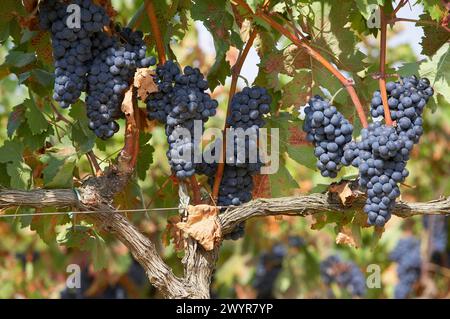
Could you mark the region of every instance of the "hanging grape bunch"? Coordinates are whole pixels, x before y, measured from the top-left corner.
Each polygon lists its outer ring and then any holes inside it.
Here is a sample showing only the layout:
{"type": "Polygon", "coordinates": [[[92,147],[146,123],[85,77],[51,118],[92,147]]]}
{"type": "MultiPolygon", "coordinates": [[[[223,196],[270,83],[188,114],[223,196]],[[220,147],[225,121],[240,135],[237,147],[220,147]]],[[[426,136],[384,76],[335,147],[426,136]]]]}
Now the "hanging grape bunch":
{"type": "MultiPolygon", "coordinates": [[[[368,224],[382,227],[390,219],[392,208],[394,207],[396,198],[400,195],[399,183],[403,182],[409,174],[406,165],[413,147],[418,141],[423,132],[422,123],[422,115],[425,104],[432,95],[434,90],[429,86],[428,78],[418,80],[415,76],[407,77],[396,83],[392,82],[387,83],[388,99],[392,117],[397,122],[397,126],[390,127],[377,122],[370,124],[368,128],[361,131],[362,140],[358,142],[352,142],[345,146],[344,156],[341,162],[345,165],[353,165],[359,169],[359,185],[366,190],[368,197],[363,211],[368,214],[368,224]]],[[[371,105],[371,111],[373,118],[384,115],[380,94],[377,90],[374,94],[371,105]]]]}
{"type": "Polygon", "coordinates": [[[107,139],[114,135],[119,129],[119,125],[114,121],[122,116],[121,107],[125,91],[127,90],[137,68],[144,68],[155,64],[156,60],[152,57],[146,58],[146,45],[144,44],[142,32],[116,26],[116,33],[112,35],[103,32],[96,34],[93,42],[96,54],[89,69],[86,103],[87,111],[87,115],[89,119],[89,128],[99,137],[103,139],[107,139]]]}
{"type": "Polygon", "coordinates": [[[113,32],[105,32],[104,27],[110,24],[110,20],[103,8],[95,4],[90,0],[78,0],[64,3],[53,0],[46,0],[40,6],[40,24],[42,28],[51,32],[53,52],[55,63],[55,82],[53,98],[59,103],[61,107],[66,108],[77,101],[83,90],[87,93],[86,99],[87,115],[89,119],[89,127],[99,138],[108,139],[119,130],[119,125],[114,121],[123,115],[120,108],[123,100],[124,93],[128,88],[137,68],[143,68],[155,64],[155,59],[146,57],[146,45],[144,44],[142,32],[116,26],[113,32]],[[70,4],[80,6],[80,23],[79,28],[73,27],[69,20],[71,13],[68,9],[70,4]]]}
{"type": "Polygon", "coordinates": [[[397,275],[399,279],[399,282],[395,288],[394,297],[398,299],[402,299],[407,298],[410,293],[412,292],[414,284],[419,280],[421,272],[421,265],[422,265],[420,248],[421,244],[419,240],[413,237],[408,237],[400,240],[390,255],[390,260],[397,262],[397,275]]]}
{"type": "Polygon", "coordinates": [[[194,175],[196,171],[196,167],[194,159],[194,149],[200,147],[201,137],[194,138],[194,125],[200,125],[202,132],[204,123],[206,123],[210,117],[215,115],[218,104],[209,94],[205,92],[208,88],[208,83],[199,69],[186,66],[182,73],[177,64],[170,60],[165,63],[157,67],[154,80],[160,91],[150,94],[146,102],[149,119],[154,119],[166,124],[166,134],[169,145],[169,149],[167,155],[172,170],[177,178],[184,179],[188,178],[194,175]]]}
{"type": "Polygon", "coordinates": [[[91,0],[77,1],[72,1],[72,4],[76,4],[80,6],[80,24],[79,28],[69,28],[67,20],[72,13],[67,11],[69,4],[53,0],[46,0],[40,4],[39,19],[41,28],[51,32],[51,36],[55,69],[55,81],[53,98],[59,103],[61,107],[66,108],[77,101],[81,94],[86,89],[86,77],[92,57],[92,38],[98,32],[102,30],[104,26],[108,25],[110,20],[103,8],[94,4],[91,0]]]}
{"type": "Polygon", "coordinates": [[[320,263],[320,274],[325,284],[330,285],[336,282],[341,287],[347,291],[351,296],[362,297],[366,294],[366,281],[364,275],[355,263],[343,261],[338,255],[331,255],[320,263]]]}
{"type": "MultiPolygon", "coordinates": [[[[252,199],[253,182],[253,176],[259,172],[262,164],[258,148],[259,129],[265,125],[263,115],[269,113],[272,100],[266,89],[256,86],[251,88],[246,87],[240,92],[234,95],[231,102],[231,111],[230,115],[227,119],[227,123],[231,129],[242,129],[247,131],[248,135],[243,138],[238,135],[233,135],[234,140],[226,142],[234,148],[233,156],[226,158],[223,175],[219,189],[218,206],[240,205],[249,201],[252,199]],[[245,151],[245,157],[238,156],[239,152],[245,151]]],[[[230,233],[226,235],[225,239],[240,239],[244,234],[244,224],[241,223],[230,233]]],[[[215,169],[207,169],[203,169],[209,177],[209,183],[212,187],[214,184],[215,169]]]]}
{"type": "Polygon", "coordinates": [[[307,135],[307,140],[313,143],[315,147],[314,153],[318,160],[316,165],[320,171],[322,176],[326,177],[335,178],[340,168],[345,145],[351,141],[352,137],[353,127],[335,107],[321,97],[317,95],[310,99],[307,107],[305,109],[305,119],[303,128],[307,135]]]}

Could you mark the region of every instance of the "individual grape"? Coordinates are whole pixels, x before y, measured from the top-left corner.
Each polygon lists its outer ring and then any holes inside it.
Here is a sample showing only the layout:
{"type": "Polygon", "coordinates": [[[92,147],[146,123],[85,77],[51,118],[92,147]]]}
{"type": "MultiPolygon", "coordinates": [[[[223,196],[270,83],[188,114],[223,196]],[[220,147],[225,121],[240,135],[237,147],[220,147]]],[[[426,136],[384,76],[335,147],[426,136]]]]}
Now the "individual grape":
{"type": "Polygon", "coordinates": [[[115,34],[111,35],[104,32],[97,33],[92,42],[96,54],[89,69],[87,93],[86,101],[87,113],[89,120],[89,128],[100,138],[107,139],[113,136],[119,129],[119,125],[115,120],[122,116],[121,107],[125,91],[127,90],[137,68],[147,67],[156,63],[156,59],[145,57],[146,46],[142,38],[143,34],[139,31],[133,31],[128,28],[122,28],[117,25],[115,34]]]}
{"type": "Polygon", "coordinates": [[[413,237],[408,237],[400,240],[390,255],[390,260],[397,262],[397,274],[399,279],[399,283],[395,288],[394,297],[397,299],[404,299],[408,297],[412,291],[414,285],[420,277],[421,268],[420,241],[413,237]]]}
{"type": "Polygon", "coordinates": [[[363,274],[357,265],[351,262],[346,262],[342,260],[339,256],[335,255],[331,255],[324,260],[320,263],[320,272],[322,279],[326,285],[330,285],[336,283],[342,288],[347,290],[349,294],[353,296],[362,297],[366,294],[366,290],[365,279],[363,274]]]}
{"type": "Polygon", "coordinates": [[[318,160],[316,165],[323,177],[328,177],[335,178],[340,168],[341,161],[344,151],[344,146],[351,141],[352,137],[353,127],[335,107],[321,97],[317,95],[310,99],[307,107],[305,109],[305,119],[303,128],[307,135],[307,140],[313,143],[315,147],[314,153],[318,160]]]}
{"type": "Polygon", "coordinates": [[[81,21],[79,28],[70,28],[67,23],[67,19],[72,13],[67,11],[68,3],[61,2],[54,0],[44,0],[39,7],[39,20],[41,28],[51,31],[51,36],[55,69],[55,78],[53,98],[59,103],[61,107],[66,108],[77,101],[81,94],[86,89],[86,75],[88,71],[90,63],[93,57],[92,50],[92,37],[98,32],[100,32],[105,25],[109,24],[109,18],[103,8],[97,5],[92,0],[75,0],[70,3],[80,5],[81,21]]]}

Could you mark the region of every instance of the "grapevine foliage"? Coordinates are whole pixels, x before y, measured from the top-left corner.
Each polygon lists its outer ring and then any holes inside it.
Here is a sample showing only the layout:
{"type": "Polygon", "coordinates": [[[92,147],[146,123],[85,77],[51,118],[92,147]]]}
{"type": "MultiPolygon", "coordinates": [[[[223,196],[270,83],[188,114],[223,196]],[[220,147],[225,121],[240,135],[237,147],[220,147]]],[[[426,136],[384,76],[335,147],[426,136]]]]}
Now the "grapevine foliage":
{"type": "MultiPolygon", "coordinates": [[[[157,129],[141,115],[141,105],[135,103],[136,143],[126,143],[137,157],[129,182],[111,204],[120,209],[134,210],[178,207],[177,183],[185,183],[193,196],[197,177],[202,203],[226,207],[241,205],[259,197],[275,198],[325,190],[322,177],[347,179],[356,167],[360,188],[352,193],[365,192],[367,222],[380,228],[387,224],[402,187],[403,201],[422,201],[448,194],[448,138],[450,53],[448,11],[443,1],[396,2],[384,4],[392,25],[416,4],[423,12],[416,23],[406,24],[424,30],[420,45],[409,51],[407,42],[397,51],[396,41],[388,42],[386,70],[377,74],[380,57],[373,56],[383,44],[369,39],[378,32],[367,24],[367,7],[359,1],[293,1],[286,5],[247,0],[249,8],[235,1],[153,1],[156,22],[144,1],[75,0],[5,1],[0,11],[0,118],[5,127],[0,133],[0,190],[69,189],[93,185],[123,168],[113,160],[123,147],[123,136],[117,133],[124,116],[121,110],[125,93],[133,84],[136,93],[151,92],[145,100],[148,118],[163,123],[165,130],[157,129]],[[196,120],[202,130],[206,122],[222,129],[224,120],[231,129],[246,129],[253,137],[226,138],[235,154],[227,157],[218,191],[218,203],[211,199],[218,165],[193,158],[203,141],[193,135],[196,120]],[[254,161],[249,151],[259,146],[258,128],[280,129],[279,170],[270,176],[257,177],[263,162],[258,152],[254,161]],[[260,56],[255,80],[228,101],[228,78],[236,80],[241,66],[252,64],[245,52],[260,56]],[[375,91],[377,77],[399,79],[386,84],[387,102],[394,125],[384,125],[385,112],[380,91],[375,91]],[[363,119],[351,110],[358,97],[373,123],[359,131],[363,119]],[[198,40],[204,37],[204,25],[214,41],[215,56],[208,54],[198,40]],[[307,104],[303,132],[298,131],[297,107],[307,104]],[[80,6],[81,25],[74,26],[70,4],[80,6]],[[132,81],[138,67],[141,75],[155,72],[153,81],[132,81]],[[284,29],[312,49],[306,50],[291,42],[284,29]],[[157,52],[162,64],[155,68],[156,59],[149,55],[157,52]],[[333,97],[331,102],[316,94],[321,91],[333,97]],[[167,157],[173,177],[163,169],[167,157]],[[328,72],[335,66],[343,78],[328,72]],[[405,10],[390,11],[403,2],[405,10]],[[242,159],[235,151],[245,150],[242,159]],[[350,86],[358,96],[350,95],[350,86]]],[[[366,291],[364,275],[356,264],[332,255],[320,263],[321,249],[335,248],[335,229],[340,229],[339,242],[362,244],[360,251],[350,253],[357,259],[382,265],[383,276],[391,270],[387,262],[396,263],[399,282],[394,291],[394,297],[448,297],[445,269],[449,264],[448,216],[426,216],[421,227],[413,219],[400,223],[391,222],[386,232],[408,228],[408,233],[420,229],[422,243],[413,236],[401,240],[390,256],[381,244],[375,253],[364,253],[379,239],[380,229],[367,229],[359,216],[327,212],[319,215],[312,228],[321,230],[325,245],[305,244],[297,234],[311,231],[301,218],[271,219],[238,225],[225,239],[246,238],[238,248],[230,243],[221,246],[221,261],[227,275],[217,269],[215,287],[220,297],[245,296],[249,290],[259,298],[322,296],[338,286],[354,297],[384,298],[392,295],[388,285],[366,291]],[[420,280],[424,271],[437,289],[428,289],[428,283],[420,280]],[[284,239],[267,250],[267,241],[284,239]],[[325,285],[317,285],[320,274],[325,285]]],[[[121,298],[135,296],[128,287],[148,290],[148,275],[133,262],[127,265],[125,255],[117,255],[116,242],[83,216],[73,220],[56,206],[36,209],[43,217],[31,216],[8,217],[11,213],[34,213],[33,208],[21,206],[0,213],[2,297],[121,298]],[[95,276],[90,266],[82,262],[82,289],[60,289],[60,265],[81,261],[77,248],[90,254],[95,269],[111,266],[95,276]],[[65,254],[44,247],[20,228],[34,230],[50,248],[56,243],[68,248],[65,254]],[[34,276],[19,276],[33,268],[34,276]]],[[[128,215],[131,223],[144,230],[166,224],[167,214],[152,214],[151,226],[140,214],[128,215]]],[[[163,259],[170,268],[180,252],[168,248],[163,259]]],[[[389,29],[388,40],[398,37],[398,28],[389,29]]],[[[238,76],[251,79],[244,67],[238,76]]]]}

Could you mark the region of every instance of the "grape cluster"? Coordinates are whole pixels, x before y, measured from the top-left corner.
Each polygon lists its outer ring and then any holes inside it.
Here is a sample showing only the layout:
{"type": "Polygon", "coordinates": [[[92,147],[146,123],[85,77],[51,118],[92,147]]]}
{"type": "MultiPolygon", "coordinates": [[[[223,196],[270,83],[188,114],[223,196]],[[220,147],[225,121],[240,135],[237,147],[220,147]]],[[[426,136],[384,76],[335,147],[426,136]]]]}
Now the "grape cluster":
{"type": "Polygon", "coordinates": [[[71,1],[71,4],[77,4],[80,8],[80,24],[79,28],[70,28],[67,20],[72,13],[67,11],[69,4],[53,0],[46,0],[40,4],[39,19],[41,28],[51,31],[53,54],[55,62],[55,80],[53,97],[63,108],[67,108],[77,100],[86,87],[86,76],[92,56],[92,37],[98,32],[100,32],[105,25],[109,24],[109,18],[103,8],[93,3],[92,0],[77,0],[71,1]]]}
{"type": "Polygon", "coordinates": [[[224,173],[220,186],[219,197],[219,205],[223,206],[234,205],[239,205],[251,200],[253,183],[252,178],[260,169],[262,164],[258,153],[258,149],[257,145],[259,133],[259,128],[263,127],[265,123],[262,116],[270,111],[271,98],[266,89],[256,86],[251,88],[246,87],[240,92],[234,95],[231,102],[231,112],[227,122],[231,130],[237,134],[232,134],[234,140],[226,142],[234,148],[231,155],[226,157],[224,173]],[[238,134],[245,131],[246,135],[238,134]]]}
{"type": "MultiPolygon", "coordinates": [[[[233,152],[230,156],[226,156],[226,160],[223,177],[220,185],[218,203],[219,206],[240,205],[249,201],[252,199],[253,180],[252,176],[258,173],[261,167],[262,163],[257,146],[259,134],[259,128],[263,127],[265,123],[262,116],[270,111],[270,104],[272,100],[266,89],[256,86],[251,88],[247,87],[233,96],[231,103],[231,113],[227,119],[227,123],[234,134],[232,140],[226,143],[234,148],[233,152]],[[243,132],[247,134],[239,134],[243,132]]],[[[244,223],[235,228],[231,233],[226,235],[226,239],[231,239],[235,240],[241,238],[244,234],[244,223]]],[[[213,175],[210,179],[210,185],[214,184],[213,175]]]]}
{"type": "Polygon", "coordinates": [[[95,57],[92,62],[89,69],[86,103],[87,109],[87,115],[89,119],[89,128],[99,137],[106,140],[119,130],[119,126],[115,120],[122,116],[121,107],[124,93],[128,88],[135,72],[137,68],[142,68],[154,65],[156,61],[153,57],[149,58],[146,57],[146,46],[143,40],[143,36],[142,32],[116,26],[116,35],[109,35],[103,32],[97,34],[92,42],[96,50],[95,57]]]}
{"type": "Polygon", "coordinates": [[[273,288],[279,274],[281,273],[282,269],[283,260],[287,254],[287,249],[281,244],[277,244],[272,247],[271,251],[262,254],[260,257],[256,267],[256,272],[253,286],[256,290],[258,299],[270,299],[274,298],[273,293],[273,288]]]}
{"type": "MultiPolygon", "coordinates": [[[[412,76],[403,78],[399,83],[388,82],[386,86],[391,114],[397,125],[393,127],[386,126],[377,121],[369,125],[368,129],[363,129],[361,133],[362,140],[358,142],[352,141],[345,146],[342,161],[343,165],[353,165],[359,169],[359,183],[362,188],[367,190],[367,199],[364,210],[368,215],[368,224],[382,227],[391,217],[391,210],[395,204],[395,200],[400,194],[398,183],[403,182],[409,173],[406,167],[412,148],[418,141],[423,132],[422,123],[423,125],[422,115],[424,107],[433,93],[433,89],[429,85],[429,79],[419,79],[412,76]]],[[[371,111],[373,118],[384,114],[380,93],[376,91],[371,103],[371,111]]]]}
{"type": "Polygon", "coordinates": [[[119,125],[114,121],[123,115],[120,108],[125,90],[127,89],[136,69],[149,66],[155,64],[155,59],[146,57],[146,45],[144,44],[142,32],[116,26],[114,34],[110,34],[103,31],[104,26],[109,24],[110,20],[103,8],[97,5],[91,0],[75,0],[68,3],[51,0],[46,0],[40,6],[39,18],[41,27],[51,31],[53,51],[55,62],[55,82],[53,98],[64,108],[68,107],[80,97],[82,91],[86,91],[87,95],[86,99],[87,113],[89,120],[89,127],[99,138],[106,139],[118,131],[119,125]],[[80,7],[80,23],[79,28],[71,28],[71,22],[78,22],[69,20],[73,14],[68,7],[74,4],[80,7]]]}
{"type": "MultiPolygon", "coordinates": [[[[402,78],[399,82],[387,82],[386,87],[388,98],[388,104],[392,120],[397,122],[397,127],[399,132],[403,132],[411,140],[416,144],[423,132],[422,127],[422,120],[421,116],[427,102],[434,92],[427,78],[418,79],[414,76],[402,78]]],[[[373,118],[384,117],[384,111],[380,91],[375,91],[371,103],[371,114],[373,118]]]]}
{"type": "Polygon", "coordinates": [[[431,241],[432,247],[432,253],[443,254],[446,250],[448,238],[448,216],[437,215],[435,216],[423,216],[423,223],[425,228],[432,233],[431,241]]]}
{"type": "Polygon", "coordinates": [[[331,255],[320,263],[320,273],[323,280],[326,285],[330,285],[333,283],[337,283],[341,287],[347,290],[349,294],[353,296],[362,297],[366,294],[366,290],[365,279],[363,274],[357,265],[351,262],[346,262],[342,260],[339,256],[335,255],[331,255]]]}
{"type": "Polygon", "coordinates": [[[420,277],[421,271],[420,241],[413,237],[408,237],[400,240],[390,255],[390,259],[398,264],[397,267],[397,273],[399,280],[399,282],[395,288],[394,295],[395,299],[403,299],[408,297],[412,290],[414,285],[420,277]]]}
{"type": "Polygon", "coordinates": [[[152,293],[152,288],[149,284],[145,271],[139,263],[133,259],[127,271],[122,276],[127,279],[127,285],[123,285],[121,282],[109,283],[104,289],[100,289],[93,294],[88,292],[96,280],[95,276],[90,273],[88,267],[82,267],[80,275],[80,288],[64,288],[60,293],[60,299],[67,299],[124,299],[133,297],[128,292],[133,291],[135,293],[143,294],[145,298],[152,293]]]}
{"type": "Polygon", "coordinates": [[[159,90],[158,92],[150,94],[146,102],[149,119],[154,119],[158,120],[166,125],[166,133],[169,145],[169,149],[167,155],[171,167],[177,178],[185,179],[194,175],[196,170],[196,166],[194,162],[194,154],[201,141],[200,137],[194,137],[194,125],[200,125],[202,131],[204,123],[211,117],[215,115],[218,106],[218,102],[211,98],[209,94],[205,92],[208,88],[208,83],[198,68],[193,68],[187,65],[182,72],[174,62],[169,60],[162,65],[157,67],[156,74],[154,78],[159,90]]]}
{"type": "Polygon", "coordinates": [[[368,223],[374,225],[382,227],[390,219],[391,215],[390,211],[395,204],[395,200],[400,194],[400,190],[397,184],[404,181],[408,174],[406,167],[406,161],[409,156],[409,151],[412,149],[413,143],[403,139],[398,135],[394,127],[388,127],[378,122],[369,125],[369,127],[361,131],[362,140],[358,142],[354,141],[346,145],[344,155],[342,162],[346,165],[353,165],[359,169],[359,184],[362,189],[366,189],[367,197],[366,203],[364,207],[364,211],[368,216],[368,223]]]}
{"type": "Polygon", "coordinates": [[[335,178],[340,168],[341,161],[344,151],[344,146],[351,141],[352,137],[353,127],[335,107],[321,97],[317,95],[309,100],[309,105],[304,110],[306,115],[303,128],[307,135],[307,140],[314,143],[315,149],[314,153],[318,160],[316,165],[323,177],[328,177],[335,178]]]}

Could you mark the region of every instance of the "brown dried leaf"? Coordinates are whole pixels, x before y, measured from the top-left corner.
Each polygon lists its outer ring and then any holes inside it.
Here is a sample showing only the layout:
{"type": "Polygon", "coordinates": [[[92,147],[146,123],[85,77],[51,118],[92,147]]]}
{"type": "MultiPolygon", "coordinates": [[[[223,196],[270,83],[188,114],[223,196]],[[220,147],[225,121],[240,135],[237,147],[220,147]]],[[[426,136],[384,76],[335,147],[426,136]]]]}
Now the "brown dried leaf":
{"type": "Polygon", "coordinates": [[[188,220],[185,222],[179,222],[175,225],[196,240],[208,251],[212,250],[214,248],[215,244],[219,242],[221,238],[221,228],[217,216],[219,211],[217,207],[206,205],[197,205],[195,206],[189,205],[188,210],[188,220]]]}
{"type": "Polygon", "coordinates": [[[348,181],[343,181],[341,182],[332,184],[329,188],[329,192],[337,194],[341,202],[344,206],[351,206],[351,205],[357,196],[351,189],[348,181]]]}
{"type": "Polygon", "coordinates": [[[357,240],[355,238],[351,228],[347,226],[343,226],[338,234],[336,238],[336,244],[342,244],[352,246],[356,248],[358,248],[357,240]]]}
{"type": "Polygon", "coordinates": [[[136,70],[133,86],[137,88],[137,94],[139,98],[143,101],[147,100],[148,95],[154,92],[158,92],[158,87],[154,82],[153,77],[156,73],[152,70],[147,68],[140,68],[136,70]]]}
{"type": "Polygon", "coordinates": [[[281,55],[276,53],[271,53],[265,57],[263,62],[264,71],[267,73],[280,73],[283,69],[283,64],[281,55]]]}
{"type": "Polygon", "coordinates": [[[37,9],[38,3],[40,1],[36,0],[22,0],[22,3],[25,9],[28,13],[32,13],[37,9]]]}
{"type": "Polygon", "coordinates": [[[181,222],[180,221],[180,217],[178,216],[173,216],[168,219],[168,222],[165,230],[162,237],[162,241],[164,245],[164,246],[168,246],[170,243],[172,237],[176,251],[182,251],[185,247],[185,241],[182,230],[181,230],[177,227],[177,223],[181,222]]]}
{"type": "Polygon", "coordinates": [[[44,63],[49,65],[54,63],[53,62],[53,53],[52,48],[50,44],[50,36],[45,32],[41,31],[32,38],[31,43],[32,47],[34,48],[37,55],[39,59],[40,60],[44,61],[44,63]]]}

